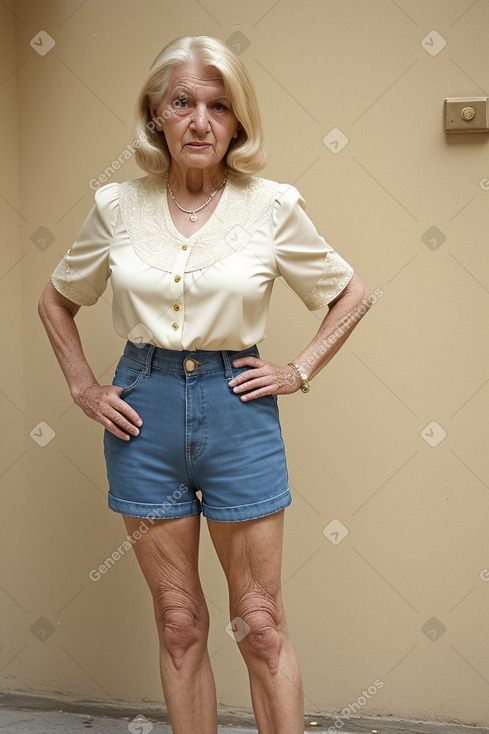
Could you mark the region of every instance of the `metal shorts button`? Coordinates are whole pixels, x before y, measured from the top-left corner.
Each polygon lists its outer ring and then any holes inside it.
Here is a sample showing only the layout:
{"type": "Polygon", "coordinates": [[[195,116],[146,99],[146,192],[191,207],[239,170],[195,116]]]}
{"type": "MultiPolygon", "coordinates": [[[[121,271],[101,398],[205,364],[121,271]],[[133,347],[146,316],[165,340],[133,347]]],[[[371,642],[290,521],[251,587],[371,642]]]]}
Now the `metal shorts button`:
{"type": "Polygon", "coordinates": [[[185,360],[185,368],[187,372],[192,372],[195,370],[196,364],[191,358],[185,360]]]}

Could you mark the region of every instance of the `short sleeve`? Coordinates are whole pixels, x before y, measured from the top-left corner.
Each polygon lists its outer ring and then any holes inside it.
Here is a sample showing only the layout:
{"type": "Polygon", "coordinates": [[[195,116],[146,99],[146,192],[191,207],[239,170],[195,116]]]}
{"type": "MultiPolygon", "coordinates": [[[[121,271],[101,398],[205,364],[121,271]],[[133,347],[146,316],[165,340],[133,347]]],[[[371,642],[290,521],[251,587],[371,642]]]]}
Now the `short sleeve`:
{"type": "Polygon", "coordinates": [[[318,233],[314,225],[305,212],[305,202],[296,188],[292,186],[281,184],[277,190],[273,211],[274,241],[276,265],[279,273],[310,310],[316,310],[326,305],[341,293],[350,281],[354,273],[353,269],[318,233]]]}
{"type": "Polygon", "coordinates": [[[51,276],[51,281],[58,292],[81,307],[95,304],[106,288],[110,274],[109,261],[109,252],[114,230],[118,209],[118,183],[110,183],[95,191],[95,203],[82,226],[73,245],[68,251],[51,276]]]}

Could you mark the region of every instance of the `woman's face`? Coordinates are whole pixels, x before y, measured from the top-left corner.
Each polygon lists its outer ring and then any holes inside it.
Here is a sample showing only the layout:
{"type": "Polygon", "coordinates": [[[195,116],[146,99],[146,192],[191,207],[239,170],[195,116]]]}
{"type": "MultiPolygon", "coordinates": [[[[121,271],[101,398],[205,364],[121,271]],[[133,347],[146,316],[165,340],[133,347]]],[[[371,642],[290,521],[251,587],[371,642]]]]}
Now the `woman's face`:
{"type": "Polygon", "coordinates": [[[225,156],[231,140],[236,134],[239,124],[231,108],[230,100],[227,96],[221,74],[218,70],[210,66],[205,67],[197,63],[185,63],[172,70],[165,95],[153,115],[161,124],[172,160],[186,168],[210,169],[219,164],[225,156]]]}

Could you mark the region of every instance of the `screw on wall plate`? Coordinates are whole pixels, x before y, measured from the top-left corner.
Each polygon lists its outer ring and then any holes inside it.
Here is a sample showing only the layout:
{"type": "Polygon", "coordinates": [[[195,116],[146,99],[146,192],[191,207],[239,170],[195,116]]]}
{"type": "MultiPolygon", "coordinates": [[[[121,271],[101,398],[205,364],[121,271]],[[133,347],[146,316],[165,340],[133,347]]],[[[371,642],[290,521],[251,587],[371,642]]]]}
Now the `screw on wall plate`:
{"type": "Polygon", "coordinates": [[[444,104],[444,128],[446,133],[466,133],[489,132],[489,97],[457,97],[455,98],[446,98],[444,104]]]}

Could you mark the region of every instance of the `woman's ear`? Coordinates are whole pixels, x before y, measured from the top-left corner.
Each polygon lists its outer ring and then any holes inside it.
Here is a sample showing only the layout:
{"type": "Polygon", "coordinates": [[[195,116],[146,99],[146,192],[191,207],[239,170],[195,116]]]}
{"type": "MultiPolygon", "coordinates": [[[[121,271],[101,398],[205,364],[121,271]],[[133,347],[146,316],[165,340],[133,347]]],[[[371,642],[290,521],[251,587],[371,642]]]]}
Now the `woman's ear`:
{"type": "Polygon", "coordinates": [[[150,109],[151,117],[151,119],[157,131],[161,131],[163,129],[162,126],[162,122],[157,109],[150,109]]]}

